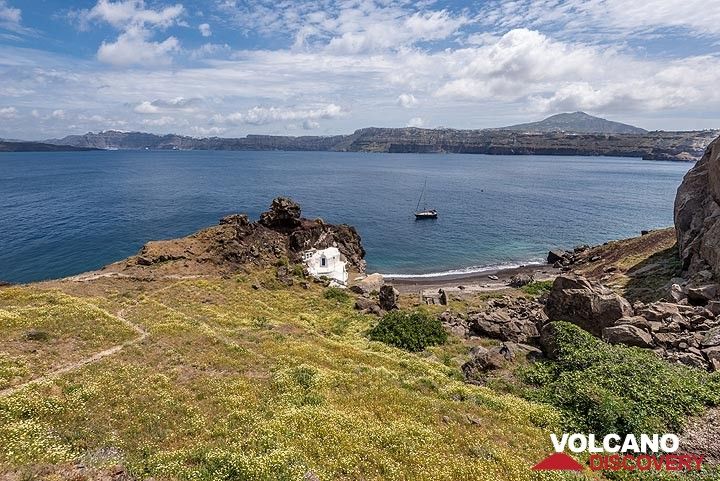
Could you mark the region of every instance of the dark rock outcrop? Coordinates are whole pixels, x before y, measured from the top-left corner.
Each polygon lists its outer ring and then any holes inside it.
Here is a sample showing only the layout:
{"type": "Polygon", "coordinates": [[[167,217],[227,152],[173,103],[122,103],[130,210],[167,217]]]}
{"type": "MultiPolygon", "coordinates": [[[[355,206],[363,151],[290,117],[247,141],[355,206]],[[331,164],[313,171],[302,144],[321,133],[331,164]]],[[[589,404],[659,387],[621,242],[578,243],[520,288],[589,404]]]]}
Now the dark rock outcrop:
{"type": "Polygon", "coordinates": [[[683,267],[691,276],[705,269],[711,270],[716,277],[720,277],[720,137],[709,145],[700,161],[686,174],[677,192],[674,208],[674,218],[679,252],[683,267]]]}
{"type": "Polygon", "coordinates": [[[391,285],[384,285],[380,288],[379,295],[379,305],[383,310],[388,311],[394,310],[398,308],[397,303],[400,294],[398,290],[391,285]]]}
{"type": "Polygon", "coordinates": [[[229,215],[221,219],[219,225],[207,228],[185,238],[148,242],[137,255],[126,260],[108,266],[104,269],[140,277],[151,277],[155,275],[224,275],[240,271],[247,267],[271,267],[282,261],[301,263],[303,251],[315,248],[320,249],[336,246],[348,261],[348,269],[357,272],[365,272],[364,252],[358,232],[352,226],[328,224],[319,219],[313,220],[302,218],[300,207],[289,198],[276,198],[272,203],[270,210],[262,214],[258,222],[250,222],[247,216],[242,214],[229,215]]]}

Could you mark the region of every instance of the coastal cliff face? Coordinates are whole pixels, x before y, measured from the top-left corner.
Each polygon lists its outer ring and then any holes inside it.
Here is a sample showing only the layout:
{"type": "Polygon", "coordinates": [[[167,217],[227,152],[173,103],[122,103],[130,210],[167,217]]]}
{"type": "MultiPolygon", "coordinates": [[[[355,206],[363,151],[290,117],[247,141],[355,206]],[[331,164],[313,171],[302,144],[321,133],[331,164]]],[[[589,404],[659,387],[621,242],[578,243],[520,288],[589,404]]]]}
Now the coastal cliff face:
{"type": "Polygon", "coordinates": [[[108,131],[48,140],[52,144],[105,149],[151,150],[263,150],[360,152],[401,153],[453,153],[476,154],[614,156],[636,157],[652,160],[672,160],[689,161],[699,159],[708,143],[719,134],[717,130],[678,132],[663,131],[639,133],[582,133],[562,131],[550,131],[546,132],[494,129],[474,130],[402,128],[363,128],[349,135],[292,137],[288,136],[251,135],[241,138],[197,138],[175,135],[160,136],[147,133],[108,131]]]}
{"type": "Polygon", "coordinates": [[[270,210],[262,214],[258,222],[251,222],[245,214],[236,214],[224,217],[218,225],[202,230],[185,238],[148,242],[137,255],[106,267],[105,270],[140,277],[230,274],[252,266],[265,267],[275,265],[280,261],[301,262],[303,252],[312,248],[319,249],[336,246],[347,259],[349,269],[356,272],[365,272],[364,252],[360,237],[354,227],[343,224],[339,225],[328,224],[320,219],[313,220],[302,218],[300,206],[289,199],[280,197],[273,200],[270,210]]]}
{"type": "Polygon", "coordinates": [[[710,270],[716,278],[720,277],[720,137],[709,145],[702,158],[686,175],[677,192],[674,209],[674,216],[679,252],[684,269],[691,275],[703,270],[710,270]]]}

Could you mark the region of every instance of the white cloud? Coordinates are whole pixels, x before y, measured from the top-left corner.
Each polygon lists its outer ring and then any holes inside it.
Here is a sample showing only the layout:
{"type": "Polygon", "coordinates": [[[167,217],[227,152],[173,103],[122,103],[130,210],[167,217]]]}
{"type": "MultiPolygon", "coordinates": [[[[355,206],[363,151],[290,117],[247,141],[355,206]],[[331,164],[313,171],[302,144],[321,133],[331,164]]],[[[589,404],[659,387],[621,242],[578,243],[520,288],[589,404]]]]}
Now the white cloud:
{"type": "Polygon", "coordinates": [[[212,127],[193,126],[190,130],[194,135],[205,136],[217,136],[223,134],[226,130],[225,128],[216,126],[212,127]]]}
{"type": "Polygon", "coordinates": [[[52,117],[50,118],[61,120],[65,118],[65,111],[61,109],[57,109],[52,112],[50,116],[52,117]]]}
{"type": "Polygon", "coordinates": [[[206,43],[195,49],[189,50],[189,57],[194,60],[203,59],[223,55],[232,52],[232,48],[227,44],[222,44],[206,43]]]}
{"type": "Polygon", "coordinates": [[[548,0],[515,0],[511,2],[499,0],[484,9],[480,16],[484,23],[496,29],[505,29],[519,27],[553,27],[554,30],[575,36],[610,34],[628,36],[639,36],[655,34],[670,29],[675,29],[694,36],[720,36],[720,5],[716,1],[698,0],[645,0],[641,2],[630,2],[626,0],[566,0],[562,1],[548,0]]]}
{"type": "Polygon", "coordinates": [[[224,1],[220,4],[224,12],[244,29],[257,33],[289,33],[295,36],[295,49],[315,48],[319,47],[336,54],[354,54],[401,49],[421,42],[447,39],[471,20],[463,14],[454,13],[447,10],[435,10],[428,7],[432,2],[419,3],[406,1],[390,2],[379,0],[350,1],[340,0],[330,0],[326,1],[304,0],[279,4],[271,0],[261,0],[253,2],[224,1]]]}
{"type": "Polygon", "coordinates": [[[408,127],[414,127],[419,128],[423,126],[424,124],[424,120],[420,117],[414,117],[409,120],[406,125],[408,127]]]}
{"type": "Polygon", "coordinates": [[[83,26],[94,21],[108,23],[122,32],[114,42],[103,41],[96,54],[100,61],[118,66],[139,65],[157,66],[170,63],[172,54],[180,50],[180,42],[175,36],[168,37],[162,41],[152,41],[153,29],[163,29],[178,23],[185,12],[183,5],[179,4],[156,10],[146,8],[143,0],[123,0],[116,2],[108,0],[99,0],[92,9],[81,11],[78,15],[83,26]]]}
{"type": "Polygon", "coordinates": [[[158,10],[147,9],[143,0],[122,0],[115,2],[108,0],[99,0],[92,9],[81,11],[79,15],[82,22],[99,21],[107,22],[118,29],[125,29],[129,26],[146,25],[166,28],[175,23],[185,12],[183,5],[178,4],[158,10]]]}
{"type": "Polygon", "coordinates": [[[319,128],[320,124],[317,122],[313,120],[309,119],[305,119],[302,124],[302,128],[305,130],[311,130],[319,128]]]}
{"type": "Polygon", "coordinates": [[[13,107],[3,107],[5,108],[0,108],[0,118],[7,119],[12,119],[16,117],[17,115],[17,109],[13,107]]]}
{"type": "Polygon", "coordinates": [[[212,31],[210,25],[207,23],[203,23],[198,26],[198,28],[200,32],[203,37],[209,37],[212,35],[212,31]]]}
{"type": "Polygon", "coordinates": [[[97,56],[100,61],[118,66],[139,65],[162,65],[169,64],[171,60],[169,54],[179,51],[180,43],[173,35],[161,42],[147,41],[151,33],[140,27],[132,27],[120,34],[116,41],[109,43],[103,42],[97,52],[97,56]]]}
{"type": "MultiPolygon", "coordinates": [[[[296,120],[309,121],[315,121],[321,119],[329,119],[336,118],[344,114],[343,108],[335,104],[329,104],[321,107],[310,109],[297,109],[274,107],[261,107],[257,106],[249,109],[245,112],[237,112],[225,115],[218,114],[213,117],[213,121],[221,124],[238,125],[242,124],[259,125],[264,125],[280,121],[292,121],[296,120]]],[[[316,128],[315,124],[309,123],[306,125],[311,128],[316,128]]],[[[307,128],[305,124],[303,128],[307,128]]]]}
{"type": "Polygon", "coordinates": [[[198,98],[185,98],[181,96],[169,99],[158,99],[151,101],[142,101],[133,108],[134,112],[142,114],[157,114],[170,111],[191,112],[196,111],[196,107],[203,101],[198,98]]]}
{"type": "Polygon", "coordinates": [[[136,113],[147,114],[155,114],[160,112],[159,108],[148,101],[144,101],[139,104],[133,109],[136,113]]]}
{"type": "Polygon", "coordinates": [[[404,108],[410,108],[416,106],[418,102],[416,98],[411,94],[404,93],[399,95],[397,99],[397,104],[404,108]]]}
{"type": "Polygon", "coordinates": [[[0,27],[9,29],[14,30],[18,29],[20,26],[22,14],[20,9],[11,7],[6,0],[0,0],[0,27]]]}

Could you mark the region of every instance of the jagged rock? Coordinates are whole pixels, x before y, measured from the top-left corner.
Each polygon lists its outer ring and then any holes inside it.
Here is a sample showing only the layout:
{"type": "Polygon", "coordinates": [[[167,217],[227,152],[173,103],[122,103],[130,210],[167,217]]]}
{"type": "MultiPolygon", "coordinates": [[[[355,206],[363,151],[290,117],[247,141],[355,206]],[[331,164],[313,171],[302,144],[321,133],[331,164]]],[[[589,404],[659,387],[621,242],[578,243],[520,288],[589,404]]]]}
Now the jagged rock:
{"type": "Polygon", "coordinates": [[[399,295],[399,291],[391,285],[384,285],[380,288],[379,295],[379,304],[382,309],[386,311],[390,311],[398,308],[397,303],[399,295]]]}
{"type": "Polygon", "coordinates": [[[489,370],[499,369],[504,366],[507,360],[500,354],[498,350],[493,349],[493,352],[482,346],[476,346],[470,350],[470,360],[463,364],[461,368],[466,380],[471,381],[477,381],[482,379],[483,374],[489,370]]]}
{"type": "Polygon", "coordinates": [[[616,321],[616,325],[630,325],[638,328],[648,332],[652,332],[652,326],[648,320],[641,316],[631,316],[622,318],[616,321]]]}
{"type": "Polygon", "coordinates": [[[482,382],[486,372],[492,370],[500,369],[504,367],[508,364],[516,361],[522,358],[530,362],[534,362],[543,357],[542,351],[535,347],[524,344],[507,342],[500,345],[487,348],[480,346],[474,347],[470,352],[470,360],[461,367],[466,380],[472,382],[482,382]]]}
{"type": "Polygon", "coordinates": [[[715,283],[698,287],[694,287],[687,289],[687,299],[691,305],[700,306],[707,305],[708,302],[715,299],[718,293],[718,287],[715,283]]]}
{"type": "Polygon", "coordinates": [[[350,289],[352,291],[358,294],[364,295],[365,294],[369,294],[373,292],[379,292],[380,288],[384,285],[384,278],[381,274],[377,273],[373,273],[357,281],[350,289]]]}
{"type": "Polygon", "coordinates": [[[700,343],[704,347],[709,347],[720,346],[720,327],[716,327],[711,329],[705,333],[700,343]]]}
{"type": "Polygon", "coordinates": [[[710,361],[715,360],[720,361],[720,346],[715,346],[703,349],[702,348],[702,352],[705,357],[710,361]]]}
{"type": "Polygon", "coordinates": [[[709,269],[716,277],[720,275],[720,139],[715,139],[707,148],[702,158],[685,176],[677,192],[674,208],[674,218],[679,252],[683,267],[690,275],[709,269]]]}
{"type": "Polygon", "coordinates": [[[375,306],[379,307],[377,303],[370,299],[361,297],[357,299],[354,306],[356,310],[365,311],[371,311],[375,306]]]}
{"type": "Polygon", "coordinates": [[[674,316],[679,315],[679,305],[663,302],[656,302],[646,306],[646,307],[637,311],[637,314],[645,318],[649,321],[654,321],[661,322],[667,319],[670,319],[674,316]]]}
{"type": "Polygon", "coordinates": [[[233,214],[224,217],[220,219],[220,225],[232,225],[242,227],[248,226],[250,223],[248,216],[244,214],[233,214]]]}
{"type": "Polygon", "coordinates": [[[633,316],[632,306],[625,299],[599,284],[592,283],[582,276],[562,275],[556,278],[546,301],[545,312],[551,321],[558,320],[571,322],[599,337],[603,329],[612,326],[620,318],[633,316]]]}
{"type": "Polygon", "coordinates": [[[452,334],[461,337],[466,337],[470,331],[467,322],[461,316],[455,315],[449,310],[443,312],[439,317],[439,319],[446,330],[452,334]]]}
{"type": "Polygon", "coordinates": [[[560,250],[550,250],[548,253],[547,259],[547,263],[550,264],[554,264],[557,262],[561,262],[565,259],[568,254],[564,251],[560,250]]]}
{"type": "Polygon", "coordinates": [[[708,369],[708,364],[705,359],[701,356],[697,354],[689,352],[678,352],[676,356],[677,361],[688,366],[693,367],[700,369],[708,369]]]}
{"type": "Polygon", "coordinates": [[[509,286],[517,288],[530,284],[534,281],[533,275],[523,274],[518,274],[511,277],[509,282],[509,286]]]}
{"type": "Polygon", "coordinates": [[[649,333],[633,325],[626,324],[609,327],[603,329],[603,338],[608,342],[612,344],[623,344],[645,348],[653,348],[653,338],[649,333]]]}
{"type": "Polygon", "coordinates": [[[438,291],[439,295],[439,304],[442,305],[448,305],[449,300],[447,292],[443,289],[439,289],[438,291]]]}
{"type": "Polygon", "coordinates": [[[291,199],[283,197],[278,197],[273,200],[269,211],[262,213],[260,217],[259,223],[267,227],[277,229],[291,229],[300,225],[301,210],[300,206],[291,199]]]}
{"type": "Polygon", "coordinates": [[[532,343],[537,341],[539,337],[538,326],[545,322],[546,318],[542,310],[542,305],[538,302],[522,298],[515,298],[506,297],[490,300],[486,309],[482,311],[476,311],[468,313],[468,325],[471,332],[476,335],[507,341],[522,343],[532,343]]]}

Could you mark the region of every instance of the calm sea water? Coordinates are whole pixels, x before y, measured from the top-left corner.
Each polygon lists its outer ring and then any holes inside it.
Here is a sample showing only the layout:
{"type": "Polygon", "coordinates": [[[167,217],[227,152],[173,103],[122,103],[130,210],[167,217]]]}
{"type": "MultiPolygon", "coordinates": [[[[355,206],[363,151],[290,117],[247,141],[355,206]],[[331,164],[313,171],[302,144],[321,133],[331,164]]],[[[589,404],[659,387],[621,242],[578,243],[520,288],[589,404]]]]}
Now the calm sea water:
{"type": "Polygon", "coordinates": [[[134,253],[148,240],[178,237],[215,223],[222,215],[243,211],[256,218],[278,194],[291,196],[301,204],[304,215],[356,226],[364,240],[369,270],[386,273],[423,274],[542,260],[549,248],[595,243],[638,234],[640,230],[671,225],[674,193],[690,164],[644,161],[638,159],[577,157],[268,152],[113,152],[73,153],[0,153],[0,280],[20,282],[60,277],[91,270],[134,253]],[[440,212],[438,220],[415,221],[412,214],[426,176],[428,206],[440,212]]]}

